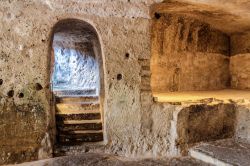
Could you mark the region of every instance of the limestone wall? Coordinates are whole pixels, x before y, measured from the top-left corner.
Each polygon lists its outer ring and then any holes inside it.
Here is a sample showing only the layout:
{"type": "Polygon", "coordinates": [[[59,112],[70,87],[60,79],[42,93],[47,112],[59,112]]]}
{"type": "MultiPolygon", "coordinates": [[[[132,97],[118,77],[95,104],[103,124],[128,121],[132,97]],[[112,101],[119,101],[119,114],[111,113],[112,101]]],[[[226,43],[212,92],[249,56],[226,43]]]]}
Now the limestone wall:
{"type": "Polygon", "coordinates": [[[236,116],[237,111],[235,104],[228,104],[224,103],[214,104],[209,105],[207,104],[194,104],[183,108],[178,115],[178,125],[177,123],[178,139],[176,140],[176,144],[184,154],[188,152],[189,147],[194,145],[196,143],[204,141],[209,141],[218,139],[229,138],[233,137],[235,132],[236,116]]]}
{"type": "Polygon", "coordinates": [[[176,15],[174,16],[170,14],[161,14],[153,20],[152,33],[152,54],[151,67],[152,75],[151,84],[153,91],[174,91],[197,90],[212,90],[225,88],[230,84],[229,77],[229,37],[221,32],[212,28],[208,25],[197,20],[190,18],[176,15]]]}
{"type": "Polygon", "coordinates": [[[238,112],[237,113],[237,118],[236,131],[235,136],[238,140],[250,143],[250,128],[249,124],[250,118],[250,105],[248,104],[242,105],[244,104],[239,104],[237,107],[238,112]]]}
{"type": "Polygon", "coordinates": [[[230,68],[231,80],[231,84],[232,88],[241,89],[250,89],[250,33],[248,32],[244,32],[246,33],[241,33],[233,34],[231,37],[231,53],[232,57],[230,57],[230,68]]]}
{"type": "MultiPolygon", "coordinates": [[[[104,109],[104,128],[107,151],[129,156],[136,156],[141,155],[153,147],[147,146],[143,146],[140,142],[147,142],[142,134],[142,115],[143,111],[141,103],[141,65],[138,60],[150,60],[150,22],[148,14],[149,5],[155,1],[114,1],[108,0],[96,1],[90,0],[82,1],[74,0],[70,1],[58,0],[16,1],[9,1],[5,0],[0,2],[0,16],[1,20],[0,25],[0,46],[1,50],[0,55],[0,93],[1,105],[0,116],[1,120],[0,127],[1,138],[0,143],[0,147],[1,155],[0,164],[17,161],[16,162],[32,160],[51,156],[52,150],[54,131],[54,126],[53,122],[54,116],[53,108],[51,108],[51,96],[49,88],[49,76],[51,49],[51,41],[52,29],[57,22],[64,19],[73,18],[86,21],[93,25],[98,32],[102,48],[102,52],[104,67],[105,88],[104,109]]],[[[146,91],[149,101],[151,95],[151,91],[146,91]]]]}
{"type": "Polygon", "coordinates": [[[239,54],[234,56],[230,58],[230,66],[231,82],[232,88],[241,89],[250,89],[250,53],[246,53],[248,54],[239,54]]]}
{"type": "Polygon", "coordinates": [[[177,133],[177,117],[179,112],[184,107],[168,104],[153,103],[150,84],[151,77],[150,68],[151,50],[153,54],[152,63],[152,84],[153,90],[165,90],[169,91],[188,90],[202,90],[219,89],[227,87],[229,81],[228,36],[196,20],[181,17],[163,16],[158,20],[153,20],[153,44],[151,49],[151,20],[149,14],[149,6],[153,3],[161,0],[135,0],[131,1],[123,0],[116,1],[108,0],[58,0],[14,1],[2,0],[0,4],[0,72],[0,151],[1,155],[0,164],[28,161],[52,156],[55,132],[54,119],[54,112],[50,90],[50,66],[52,42],[52,32],[54,27],[59,21],[70,18],[86,21],[96,28],[102,48],[104,79],[104,116],[105,152],[135,157],[146,157],[173,156],[181,154],[176,147],[177,133]]]}

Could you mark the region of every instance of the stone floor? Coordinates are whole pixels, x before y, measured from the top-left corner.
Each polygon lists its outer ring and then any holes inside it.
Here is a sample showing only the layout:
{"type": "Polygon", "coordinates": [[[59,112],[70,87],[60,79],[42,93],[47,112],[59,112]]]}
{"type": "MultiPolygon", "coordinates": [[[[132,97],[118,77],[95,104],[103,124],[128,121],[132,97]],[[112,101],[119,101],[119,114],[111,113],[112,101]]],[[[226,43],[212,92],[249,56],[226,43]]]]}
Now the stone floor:
{"type": "Polygon", "coordinates": [[[234,141],[236,140],[230,139],[225,139],[223,140],[222,140],[211,142],[201,144],[195,147],[190,150],[190,155],[193,157],[206,162],[216,165],[230,165],[249,166],[250,164],[250,145],[245,143],[239,142],[234,141]]]}
{"type": "Polygon", "coordinates": [[[208,166],[208,164],[202,162],[194,159],[190,157],[172,158],[170,159],[154,159],[132,160],[127,158],[121,157],[105,154],[89,153],[85,153],[85,154],[74,156],[66,156],[49,159],[19,164],[19,166],[208,166]]]}

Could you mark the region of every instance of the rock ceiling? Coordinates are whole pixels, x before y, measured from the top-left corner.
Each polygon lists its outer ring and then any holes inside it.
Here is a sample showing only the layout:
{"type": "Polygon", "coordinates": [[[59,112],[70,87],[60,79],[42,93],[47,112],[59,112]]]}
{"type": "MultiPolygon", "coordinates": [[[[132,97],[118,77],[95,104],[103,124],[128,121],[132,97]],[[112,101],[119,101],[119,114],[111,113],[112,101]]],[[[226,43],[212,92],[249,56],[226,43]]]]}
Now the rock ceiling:
{"type": "Polygon", "coordinates": [[[230,34],[231,33],[242,32],[250,30],[250,0],[185,0],[169,1],[169,0],[162,3],[157,3],[151,6],[151,16],[153,16],[155,12],[162,13],[169,13],[180,14],[193,17],[201,20],[210,24],[216,28],[222,31],[230,34]]]}

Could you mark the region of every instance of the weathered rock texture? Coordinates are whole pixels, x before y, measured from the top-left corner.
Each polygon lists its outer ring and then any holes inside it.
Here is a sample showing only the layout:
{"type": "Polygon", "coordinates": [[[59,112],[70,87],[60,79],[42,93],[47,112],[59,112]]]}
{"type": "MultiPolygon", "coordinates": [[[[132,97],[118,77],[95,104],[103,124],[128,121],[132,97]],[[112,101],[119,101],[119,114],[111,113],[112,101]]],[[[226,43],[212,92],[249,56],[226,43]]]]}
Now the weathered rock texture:
{"type": "Polygon", "coordinates": [[[166,13],[179,14],[195,18],[203,21],[209,24],[213,27],[229,34],[237,32],[243,32],[249,30],[250,22],[250,16],[249,9],[250,5],[249,1],[243,0],[204,0],[200,1],[194,0],[163,0],[167,3],[157,3],[151,6],[153,12],[157,11],[159,13],[166,13]]]}
{"type": "Polygon", "coordinates": [[[104,95],[104,80],[103,67],[102,52],[100,43],[98,35],[94,27],[88,23],[81,20],[73,19],[66,19],[61,21],[56,24],[53,30],[53,44],[51,60],[51,84],[53,91],[58,90],[68,90],[72,91],[76,90],[80,91],[82,95],[86,95],[91,92],[98,96],[99,94],[104,95]]]}
{"type": "Polygon", "coordinates": [[[230,68],[231,80],[231,84],[232,88],[241,89],[250,89],[250,32],[247,32],[243,33],[237,33],[232,35],[231,38],[231,53],[232,57],[230,59],[230,68]]]}
{"type": "Polygon", "coordinates": [[[241,89],[250,89],[250,53],[246,53],[248,54],[238,54],[230,58],[230,66],[231,82],[231,86],[232,88],[241,89]]]}
{"type": "Polygon", "coordinates": [[[250,120],[250,104],[244,105],[241,104],[237,106],[237,120],[236,129],[235,138],[238,140],[245,142],[250,143],[250,128],[249,124],[250,120]]]}
{"type": "MultiPolygon", "coordinates": [[[[149,6],[155,2],[161,2],[161,0],[121,0],[117,1],[109,0],[39,0],[33,1],[1,0],[0,5],[0,67],[0,109],[0,127],[1,139],[0,147],[1,155],[0,164],[12,163],[51,157],[55,140],[55,115],[50,88],[50,72],[53,29],[59,21],[71,18],[88,22],[96,29],[101,46],[101,52],[103,63],[104,92],[103,96],[104,148],[106,152],[135,157],[146,157],[175,156],[180,155],[180,150],[176,145],[177,135],[178,113],[187,106],[168,103],[161,104],[152,102],[150,82],[151,78],[150,72],[151,44],[150,38],[151,32],[150,28],[151,22],[149,14],[149,6]]],[[[158,57],[152,59],[153,65],[159,64],[159,68],[171,64],[165,73],[170,79],[164,80],[167,86],[162,89],[171,91],[186,90],[217,89],[227,87],[229,81],[228,36],[205,23],[188,17],[179,17],[167,15],[153,21],[153,28],[162,28],[163,35],[157,31],[153,31],[153,44],[160,44],[151,52],[158,57]],[[159,63],[163,57],[159,57],[162,53],[167,63],[159,63]],[[163,19],[168,19],[168,22],[163,22],[163,19]],[[174,59],[167,59],[170,55],[174,59]]],[[[226,23],[237,23],[226,15],[227,19],[226,23]]],[[[198,15],[210,14],[210,11],[198,12],[198,15]]],[[[249,137],[248,132],[242,132],[242,137],[249,137]]],[[[220,114],[219,119],[224,119],[225,115],[220,114]]],[[[195,120],[188,123],[196,124],[195,120]]],[[[182,9],[187,9],[184,3],[182,9]]],[[[217,19],[222,15],[216,15],[217,19]]],[[[242,87],[247,85],[243,82],[242,87]]],[[[184,122],[189,118],[185,117],[184,122]]],[[[217,13],[215,9],[213,15],[217,13]]]]}
{"type": "Polygon", "coordinates": [[[152,159],[135,160],[128,158],[120,157],[113,155],[104,154],[92,153],[86,153],[82,155],[67,156],[50,159],[32,162],[22,163],[24,164],[18,164],[18,166],[36,165],[37,166],[80,166],[78,165],[87,166],[91,165],[100,166],[139,166],[137,165],[146,166],[177,166],[175,165],[182,166],[209,166],[209,164],[204,163],[189,157],[174,158],[152,159]]]}
{"type": "MultiPolygon", "coordinates": [[[[1,123],[0,129],[2,134],[0,136],[0,150],[1,156],[0,164],[16,161],[14,162],[21,162],[33,160],[37,159],[39,155],[39,150],[41,153],[42,156],[43,150],[41,148],[41,143],[46,141],[46,131],[48,130],[46,127],[46,112],[44,107],[40,103],[36,102],[29,104],[15,104],[13,101],[9,100],[4,101],[3,97],[1,101],[2,103],[0,109],[0,125],[1,123]]],[[[43,145],[44,149],[48,150],[48,152],[52,152],[52,148],[48,142],[47,144],[43,145]]]]}
{"type": "Polygon", "coordinates": [[[194,158],[205,162],[214,165],[233,165],[248,166],[250,161],[249,158],[250,152],[250,148],[249,144],[247,144],[240,142],[236,142],[235,140],[231,139],[224,139],[222,140],[221,140],[205,143],[198,145],[190,150],[190,155],[194,158]]]}
{"type": "MultiPolygon", "coordinates": [[[[69,1],[54,0],[23,1],[9,1],[5,0],[0,2],[0,25],[1,29],[0,34],[1,47],[0,58],[0,75],[1,83],[0,87],[1,103],[7,109],[1,109],[1,126],[0,131],[4,137],[1,140],[1,151],[7,156],[0,159],[0,163],[17,162],[21,161],[23,152],[16,149],[17,144],[14,142],[18,142],[19,149],[24,149],[28,146],[32,151],[32,156],[24,155],[26,160],[31,160],[51,156],[52,152],[52,148],[46,148],[49,144],[53,145],[54,133],[54,110],[50,102],[51,96],[49,88],[52,39],[53,31],[54,27],[59,21],[70,18],[78,19],[89,23],[96,29],[101,45],[103,61],[103,66],[105,82],[104,107],[103,105],[104,132],[105,142],[109,148],[109,152],[119,152],[124,155],[143,155],[146,149],[151,149],[145,140],[146,136],[142,134],[142,118],[143,112],[141,108],[141,65],[137,59],[146,60],[149,64],[150,56],[150,27],[149,6],[155,1],[113,1],[109,0],[97,1],[88,0],[84,1],[75,0],[69,1]],[[25,110],[30,116],[20,116],[20,113],[8,104],[8,100],[12,101],[14,105],[19,105],[30,108],[25,110]],[[41,116],[36,116],[38,112],[32,107],[38,103],[42,106],[41,116]],[[34,139],[30,135],[31,132],[36,133],[34,139]],[[24,126],[34,126],[38,126],[33,129],[24,126]],[[30,144],[26,143],[27,139],[32,139],[30,144]],[[141,142],[145,142],[145,146],[142,146],[141,142]],[[13,156],[20,156],[16,160],[13,156]],[[18,137],[13,133],[20,134],[18,137]],[[12,137],[7,136],[14,134],[12,137]]],[[[150,93],[146,90],[147,95],[150,100],[150,93]]]]}
{"type": "Polygon", "coordinates": [[[230,83],[229,76],[229,37],[225,34],[217,30],[213,29],[207,24],[191,18],[182,16],[166,14],[159,14],[159,16],[156,15],[152,27],[152,51],[151,68],[152,74],[151,85],[153,91],[175,91],[198,90],[209,90],[222,89],[228,87],[230,83]]]}
{"type": "Polygon", "coordinates": [[[197,105],[192,105],[181,110],[181,111],[178,115],[177,129],[178,135],[177,146],[179,146],[184,154],[186,153],[189,146],[198,142],[204,141],[208,141],[225,138],[229,138],[234,136],[236,117],[236,109],[234,104],[224,104],[220,104],[210,105],[205,104],[197,105]]]}

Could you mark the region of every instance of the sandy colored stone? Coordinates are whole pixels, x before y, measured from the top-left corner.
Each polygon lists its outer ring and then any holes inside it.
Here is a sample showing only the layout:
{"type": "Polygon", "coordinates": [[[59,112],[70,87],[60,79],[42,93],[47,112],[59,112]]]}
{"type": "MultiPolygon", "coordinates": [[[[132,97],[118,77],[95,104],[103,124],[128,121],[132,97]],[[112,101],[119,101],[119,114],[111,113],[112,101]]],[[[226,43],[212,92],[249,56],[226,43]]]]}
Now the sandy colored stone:
{"type": "MultiPolygon", "coordinates": [[[[150,6],[156,3],[160,4],[161,0],[102,0],[39,0],[33,1],[1,0],[0,5],[0,80],[0,134],[0,149],[1,153],[0,164],[17,163],[51,157],[55,140],[55,111],[53,105],[52,95],[50,91],[50,70],[53,29],[59,21],[71,18],[89,22],[96,30],[100,41],[103,61],[104,94],[101,99],[103,103],[104,142],[100,149],[106,152],[135,158],[146,157],[171,157],[180,155],[180,149],[176,146],[178,120],[178,115],[185,105],[179,105],[153,102],[150,84],[151,71],[150,67],[151,55],[151,27],[155,11],[150,14],[150,6]]],[[[196,30],[192,31],[194,38],[190,44],[180,42],[176,36],[172,32],[177,33],[182,27],[177,22],[173,22],[171,41],[176,39],[176,47],[173,43],[174,50],[177,60],[182,60],[180,50],[191,51],[182,55],[185,59],[194,58],[194,65],[198,73],[192,86],[187,83],[182,89],[188,89],[190,85],[194,89],[199,89],[213,87],[224,88],[228,76],[227,69],[228,57],[225,52],[225,44],[219,44],[226,41],[224,33],[229,36],[235,32],[244,31],[249,25],[248,3],[243,1],[237,1],[228,2],[224,5],[225,1],[214,1],[210,4],[206,1],[202,4],[198,1],[194,4],[190,4],[191,0],[183,1],[179,0],[179,3],[172,2],[156,9],[157,12],[170,11],[174,13],[183,14],[192,20],[200,26],[203,19],[206,26],[204,32],[208,32],[217,43],[207,39],[206,34],[201,41],[197,36],[196,30]],[[204,69],[206,71],[204,75],[199,72],[204,69]],[[196,50],[195,54],[191,53],[192,49],[196,50]],[[214,76],[209,72],[214,72],[214,76]]],[[[248,79],[248,73],[241,73],[244,68],[236,67],[235,78],[243,87],[248,84],[237,78],[239,74],[243,81],[248,79]]],[[[248,127],[244,130],[239,130],[238,137],[249,138],[248,127]]],[[[184,71],[190,72],[191,61],[180,64],[186,66],[184,71]]],[[[249,124],[247,117],[238,125],[242,128],[249,124]]],[[[237,121],[241,121],[245,114],[244,109],[237,121]]],[[[184,73],[184,81],[189,80],[189,76],[184,73]]],[[[179,69],[172,68],[172,72],[178,73],[179,69]]],[[[94,162],[99,162],[100,158],[95,158],[94,162]]],[[[93,146],[92,151],[100,150],[93,146]]],[[[85,144],[80,150],[85,151],[85,144]]],[[[175,85],[172,89],[178,89],[175,85]]],[[[246,50],[247,46],[241,49],[246,50]]]]}
{"type": "Polygon", "coordinates": [[[223,89],[229,86],[230,82],[229,77],[229,58],[227,57],[229,54],[229,37],[225,34],[212,28],[207,24],[189,17],[166,14],[162,14],[159,19],[153,18],[152,35],[152,43],[151,47],[152,51],[151,65],[152,77],[151,82],[152,90],[155,92],[180,91],[205,90],[212,90],[223,89]]]}

